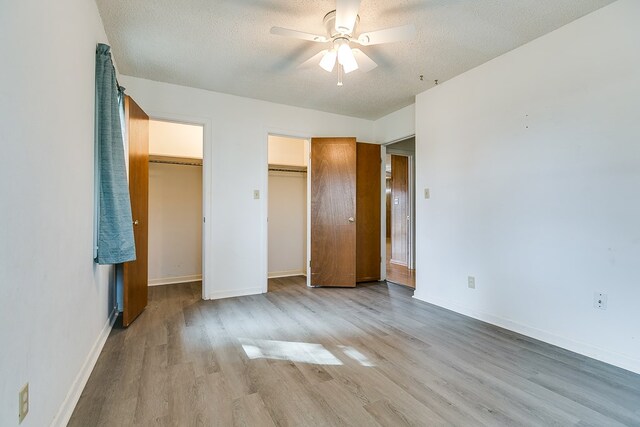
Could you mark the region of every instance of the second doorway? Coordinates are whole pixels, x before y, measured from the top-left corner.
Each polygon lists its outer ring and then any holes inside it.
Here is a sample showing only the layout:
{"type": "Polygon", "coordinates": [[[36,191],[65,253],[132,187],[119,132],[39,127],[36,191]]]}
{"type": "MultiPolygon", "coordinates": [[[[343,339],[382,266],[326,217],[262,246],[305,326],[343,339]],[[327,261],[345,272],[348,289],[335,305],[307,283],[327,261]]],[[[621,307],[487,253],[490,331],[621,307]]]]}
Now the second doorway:
{"type": "Polygon", "coordinates": [[[415,212],[413,195],[415,186],[414,175],[415,138],[413,137],[386,146],[386,231],[386,276],[388,281],[410,287],[415,289],[414,248],[415,212]]]}

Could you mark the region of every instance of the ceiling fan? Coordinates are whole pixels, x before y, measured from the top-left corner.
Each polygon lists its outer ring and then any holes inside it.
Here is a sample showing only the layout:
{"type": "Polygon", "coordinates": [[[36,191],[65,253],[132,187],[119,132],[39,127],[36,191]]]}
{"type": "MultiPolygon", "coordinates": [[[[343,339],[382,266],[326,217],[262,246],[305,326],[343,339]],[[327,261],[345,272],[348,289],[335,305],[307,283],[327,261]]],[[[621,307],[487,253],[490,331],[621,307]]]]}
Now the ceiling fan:
{"type": "Polygon", "coordinates": [[[300,67],[315,63],[328,72],[333,72],[337,62],[338,86],[343,86],[342,76],[357,69],[367,72],[377,67],[376,63],[358,48],[352,48],[350,43],[367,46],[400,41],[412,38],[415,32],[413,25],[407,25],[358,34],[356,38],[356,29],[360,19],[358,13],[361,0],[336,0],[336,9],[326,14],[323,20],[327,35],[319,35],[278,27],[271,27],[271,34],[295,38],[318,43],[331,43],[331,48],[321,51],[300,65],[300,67]]]}

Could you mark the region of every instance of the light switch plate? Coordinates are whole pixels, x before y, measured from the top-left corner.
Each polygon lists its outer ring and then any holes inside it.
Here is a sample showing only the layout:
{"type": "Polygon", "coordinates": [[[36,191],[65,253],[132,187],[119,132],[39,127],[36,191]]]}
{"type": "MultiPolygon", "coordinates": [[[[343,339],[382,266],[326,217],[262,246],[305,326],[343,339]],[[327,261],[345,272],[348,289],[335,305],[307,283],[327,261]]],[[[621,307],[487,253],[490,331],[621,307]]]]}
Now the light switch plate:
{"type": "Polygon", "coordinates": [[[475,277],[471,276],[468,276],[468,288],[473,289],[477,288],[476,287],[475,282],[475,277]]]}
{"type": "Polygon", "coordinates": [[[260,191],[258,190],[254,190],[253,195],[254,199],[260,199],[260,191]]]}
{"type": "Polygon", "coordinates": [[[430,192],[429,188],[425,188],[424,191],[424,197],[425,199],[429,199],[430,197],[430,192]]]}

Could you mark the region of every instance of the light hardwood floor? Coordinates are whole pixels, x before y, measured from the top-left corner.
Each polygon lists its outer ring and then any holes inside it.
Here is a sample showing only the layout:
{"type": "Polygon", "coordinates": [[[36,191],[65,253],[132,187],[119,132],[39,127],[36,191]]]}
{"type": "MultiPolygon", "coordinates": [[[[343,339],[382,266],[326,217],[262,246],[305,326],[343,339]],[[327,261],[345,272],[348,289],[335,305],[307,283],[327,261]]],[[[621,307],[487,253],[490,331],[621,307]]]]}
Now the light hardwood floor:
{"type": "Polygon", "coordinates": [[[410,289],[394,285],[368,284],[352,289],[306,288],[303,278],[271,279],[268,294],[202,302],[200,283],[151,287],[148,309],[126,330],[113,330],[73,414],[70,426],[170,425],[174,426],[211,425],[230,426],[317,425],[392,426],[405,425],[512,426],[521,425],[558,426],[580,425],[589,426],[640,425],[640,376],[499,328],[412,299],[410,289]]]}
{"type": "Polygon", "coordinates": [[[405,266],[391,263],[391,239],[387,238],[386,245],[386,277],[388,281],[398,284],[410,287],[415,289],[415,270],[412,270],[405,266]]]}

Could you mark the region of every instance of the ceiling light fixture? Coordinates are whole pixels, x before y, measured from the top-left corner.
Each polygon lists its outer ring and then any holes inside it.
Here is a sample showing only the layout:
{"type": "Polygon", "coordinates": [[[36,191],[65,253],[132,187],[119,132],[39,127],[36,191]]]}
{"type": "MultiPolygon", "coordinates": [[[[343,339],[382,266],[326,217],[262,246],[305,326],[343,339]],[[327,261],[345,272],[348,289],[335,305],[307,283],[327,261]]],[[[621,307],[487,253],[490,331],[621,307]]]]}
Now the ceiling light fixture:
{"type": "Polygon", "coordinates": [[[330,49],[332,50],[327,51],[322,58],[319,64],[321,68],[322,68],[328,72],[332,72],[336,62],[337,53],[335,49],[330,49]]]}
{"type": "Polygon", "coordinates": [[[278,27],[271,27],[272,34],[319,43],[332,42],[332,49],[319,52],[304,62],[302,66],[319,63],[320,67],[331,73],[338,61],[338,86],[342,86],[342,75],[359,69],[363,72],[368,72],[378,65],[360,49],[352,49],[350,45],[352,42],[362,46],[368,46],[401,41],[413,38],[415,31],[413,25],[408,25],[369,32],[357,35],[357,29],[360,19],[358,12],[361,0],[336,0],[336,10],[331,11],[324,16],[323,23],[326,29],[326,36],[314,34],[278,27]]]}
{"type": "Polygon", "coordinates": [[[337,68],[338,79],[337,86],[343,86],[343,75],[351,72],[359,68],[354,52],[349,45],[349,39],[345,37],[339,37],[334,42],[334,47],[330,50],[324,51],[323,55],[318,65],[327,72],[332,72],[338,62],[338,70],[337,68]]]}
{"type": "Polygon", "coordinates": [[[353,53],[349,45],[348,39],[344,38],[340,38],[335,40],[335,44],[338,44],[338,61],[343,67],[345,73],[349,73],[359,68],[353,53]]]}

